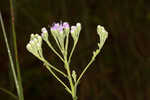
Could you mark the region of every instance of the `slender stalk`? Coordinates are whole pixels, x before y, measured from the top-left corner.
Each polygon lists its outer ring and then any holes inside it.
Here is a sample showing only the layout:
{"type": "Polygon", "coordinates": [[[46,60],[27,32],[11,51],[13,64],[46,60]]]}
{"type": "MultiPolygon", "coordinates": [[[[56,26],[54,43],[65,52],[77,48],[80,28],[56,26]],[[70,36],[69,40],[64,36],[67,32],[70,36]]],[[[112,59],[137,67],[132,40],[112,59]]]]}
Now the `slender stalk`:
{"type": "Polygon", "coordinates": [[[75,97],[74,93],[75,95],[74,91],[74,87],[71,75],[69,66],[67,60],[65,60],[65,66],[67,71],[69,83],[70,83],[72,94],[73,99],[75,97]]]}
{"type": "Polygon", "coordinates": [[[16,100],[18,100],[16,95],[11,92],[10,91],[0,87],[0,90],[11,96],[16,100]]]}
{"type": "MultiPolygon", "coordinates": [[[[73,100],[77,100],[76,91],[76,87],[74,86],[71,74],[69,65],[70,61],[69,62],[67,58],[68,54],[67,50],[68,52],[68,46],[69,34],[67,34],[65,45],[65,51],[63,55],[64,57],[64,62],[65,60],[64,65],[68,75],[68,78],[71,88],[72,95],[71,93],[72,97],[73,100]]],[[[72,55],[77,42],[76,41],[71,52],[71,56],[69,56],[69,60],[71,60],[71,57],[72,55]]]]}
{"type": "Polygon", "coordinates": [[[63,72],[52,65],[45,60],[41,59],[41,60],[45,63],[50,67],[61,74],[65,77],[67,77],[67,75],[63,72]]]}
{"type": "Polygon", "coordinates": [[[67,77],[67,75],[63,72],[49,63],[49,62],[44,59],[44,56],[42,59],[41,57],[34,54],[33,55],[35,56],[39,59],[44,63],[45,63],[51,68],[61,74],[65,77],[67,77]]]}
{"type": "Polygon", "coordinates": [[[76,40],[71,51],[68,62],[70,65],[71,58],[75,49],[75,48],[77,44],[77,43],[78,39],[77,42],[76,40]]]}
{"type": "Polygon", "coordinates": [[[62,54],[63,54],[63,52],[61,48],[60,44],[57,37],[53,34],[52,34],[55,40],[57,45],[58,45],[58,47],[62,54]]]}
{"type": "MultiPolygon", "coordinates": [[[[8,42],[5,29],[4,26],[3,20],[1,15],[1,11],[0,14],[0,19],[3,33],[4,38],[6,45],[9,58],[11,66],[11,68],[13,76],[15,82],[16,88],[18,95],[19,96],[20,96],[20,92],[21,94],[19,85],[18,81],[15,70],[14,63],[12,57],[12,56],[8,42]]],[[[20,98],[19,100],[21,100],[20,98]]]]}
{"type": "Polygon", "coordinates": [[[64,54],[64,59],[65,61],[64,65],[67,71],[68,77],[69,82],[71,87],[71,92],[73,100],[75,99],[73,98],[76,98],[75,88],[73,82],[70,70],[69,64],[67,60],[67,52],[66,50],[64,54]]]}
{"type": "Polygon", "coordinates": [[[20,91],[19,100],[24,100],[24,98],[22,84],[21,76],[19,63],[18,56],[17,44],[16,39],[15,25],[15,21],[14,8],[13,0],[10,0],[10,4],[11,16],[11,24],[12,28],[13,40],[13,44],[15,56],[15,60],[16,68],[17,75],[19,86],[20,91]]]}
{"type": "Polygon", "coordinates": [[[95,59],[96,58],[92,58],[88,64],[82,72],[79,77],[75,85],[76,86],[77,86],[80,80],[86,71],[93,62],[95,59]]]}
{"type": "Polygon", "coordinates": [[[65,51],[68,51],[68,44],[69,38],[69,34],[67,34],[65,47],[65,51]]]}
{"type": "Polygon", "coordinates": [[[64,62],[64,60],[60,55],[53,47],[48,40],[47,43],[48,45],[56,55],[64,62]]]}
{"type": "Polygon", "coordinates": [[[47,67],[49,66],[45,63],[46,68],[50,71],[55,78],[63,85],[70,94],[73,93],[71,91],[65,83],[61,80],[60,81],[60,77],[59,79],[58,76],[52,71],[50,67],[47,67]]]}

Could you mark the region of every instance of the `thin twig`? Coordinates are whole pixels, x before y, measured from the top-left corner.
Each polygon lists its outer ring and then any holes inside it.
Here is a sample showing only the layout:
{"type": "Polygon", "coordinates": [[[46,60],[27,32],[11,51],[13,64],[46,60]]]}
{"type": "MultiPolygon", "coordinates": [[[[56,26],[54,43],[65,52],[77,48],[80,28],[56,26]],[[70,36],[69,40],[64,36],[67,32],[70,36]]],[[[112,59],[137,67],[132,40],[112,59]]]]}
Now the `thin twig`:
{"type": "Polygon", "coordinates": [[[70,64],[71,58],[75,49],[75,48],[77,44],[77,40],[78,41],[77,39],[74,44],[69,57],[68,64],[70,64]]]}
{"type": "Polygon", "coordinates": [[[53,76],[63,85],[70,94],[73,93],[71,91],[65,83],[59,78],[58,77],[52,70],[49,66],[48,68],[48,65],[45,63],[46,68],[50,71],[53,76]]]}
{"type": "Polygon", "coordinates": [[[0,90],[11,96],[16,100],[18,100],[17,96],[8,90],[0,87],[0,90]]]}
{"type": "MultiPolygon", "coordinates": [[[[15,83],[18,95],[19,96],[21,92],[20,92],[18,80],[16,74],[14,64],[12,57],[12,56],[8,42],[5,29],[4,26],[3,20],[1,15],[1,11],[0,14],[0,19],[3,33],[4,38],[6,45],[9,58],[11,66],[11,68],[13,76],[15,83]]],[[[20,100],[21,100],[21,99],[20,98],[20,100]]]]}
{"type": "Polygon", "coordinates": [[[13,1],[15,0],[10,0],[10,4],[11,16],[11,23],[13,38],[13,44],[15,57],[13,58],[15,59],[16,71],[18,80],[19,86],[20,91],[19,100],[24,100],[24,98],[22,84],[21,76],[19,63],[18,56],[17,44],[16,39],[15,25],[15,20],[14,9],[14,5],[13,1]]]}

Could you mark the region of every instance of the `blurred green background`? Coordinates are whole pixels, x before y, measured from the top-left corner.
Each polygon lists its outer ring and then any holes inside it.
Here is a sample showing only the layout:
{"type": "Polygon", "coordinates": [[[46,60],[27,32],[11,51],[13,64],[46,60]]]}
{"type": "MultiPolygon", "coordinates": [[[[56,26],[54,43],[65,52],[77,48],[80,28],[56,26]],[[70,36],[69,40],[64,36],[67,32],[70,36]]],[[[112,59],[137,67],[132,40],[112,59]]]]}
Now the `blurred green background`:
{"type": "MultiPolygon", "coordinates": [[[[109,33],[109,37],[106,42],[102,50],[100,55],[96,59],[96,60],[88,70],[82,79],[78,88],[78,94],[79,100],[150,100],[150,0],[14,0],[15,21],[15,25],[17,37],[18,52],[22,78],[25,100],[71,100],[71,97],[65,90],[61,85],[44,67],[40,61],[27,51],[25,47],[29,40],[31,33],[40,33],[42,27],[49,28],[53,22],[68,21],[71,25],[75,25],[77,21],[82,23],[82,29],[79,41],[73,56],[72,61],[72,65],[71,69],[75,69],[79,75],[88,62],[92,55],[92,51],[96,49],[98,40],[96,33],[96,26],[99,24],[104,26],[109,33]]],[[[10,66],[7,52],[3,37],[1,27],[0,29],[0,86],[16,93],[15,89],[14,84],[10,70],[10,66]]],[[[8,0],[0,0],[0,7],[3,17],[8,38],[11,46],[12,42],[11,21],[9,2],[8,0]]],[[[44,54],[51,63],[55,65],[61,65],[58,59],[44,43],[44,54]]],[[[12,98],[6,94],[0,91],[0,100],[12,100],[12,98]]]]}

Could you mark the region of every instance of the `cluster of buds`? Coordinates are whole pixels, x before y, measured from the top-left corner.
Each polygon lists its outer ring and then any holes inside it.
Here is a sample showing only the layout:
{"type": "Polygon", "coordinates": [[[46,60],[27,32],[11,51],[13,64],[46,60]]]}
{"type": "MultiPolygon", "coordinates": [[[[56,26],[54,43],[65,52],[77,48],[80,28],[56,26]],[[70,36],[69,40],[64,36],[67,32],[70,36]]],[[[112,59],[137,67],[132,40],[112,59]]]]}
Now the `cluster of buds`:
{"type": "Polygon", "coordinates": [[[99,46],[98,44],[99,48],[102,48],[108,36],[108,32],[104,29],[105,28],[99,25],[97,27],[97,32],[99,36],[100,42],[99,44],[98,42],[99,46]]]}
{"type": "Polygon", "coordinates": [[[43,58],[42,50],[41,45],[42,47],[42,39],[40,35],[36,34],[31,34],[29,43],[28,43],[26,47],[29,52],[30,52],[38,58],[43,58]]]}
{"type": "MultiPolygon", "coordinates": [[[[79,37],[79,34],[81,30],[81,24],[79,23],[76,24],[76,26],[71,26],[71,30],[70,31],[70,27],[68,23],[66,22],[62,23],[54,23],[52,27],[50,29],[51,33],[55,40],[57,44],[60,49],[60,50],[64,50],[64,47],[65,39],[69,34],[71,31],[71,35],[74,41],[77,41],[79,37]]],[[[41,58],[42,54],[41,55],[42,48],[41,50],[42,39],[51,46],[51,44],[48,39],[48,37],[49,35],[47,30],[44,26],[41,30],[42,34],[41,32],[41,36],[37,34],[33,35],[35,34],[31,34],[30,42],[28,43],[26,47],[28,51],[35,55],[36,55],[36,57],[40,56],[41,58]],[[40,55],[39,53],[40,51],[40,55]]]]}
{"type": "Polygon", "coordinates": [[[77,23],[76,26],[72,26],[71,29],[71,34],[74,41],[74,42],[78,40],[81,29],[81,24],[79,23],[77,23]]]}
{"type": "Polygon", "coordinates": [[[92,59],[96,59],[95,58],[100,52],[100,51],[104,44],[108,36],[108,32],[105,30],[103,26],[98,25],[97,28],[97,33],[99,36],[99,40],[100,40],[98,44],[98,49],[97,50],[93,52],[93,56],[92,59]]]}

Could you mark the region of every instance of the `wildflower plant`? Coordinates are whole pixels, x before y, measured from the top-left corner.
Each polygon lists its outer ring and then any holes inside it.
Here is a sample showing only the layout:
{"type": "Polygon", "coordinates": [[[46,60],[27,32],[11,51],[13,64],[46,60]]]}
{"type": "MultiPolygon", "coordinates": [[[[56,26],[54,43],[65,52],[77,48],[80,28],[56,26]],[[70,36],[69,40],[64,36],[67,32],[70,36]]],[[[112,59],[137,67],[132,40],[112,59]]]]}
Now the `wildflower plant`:
{"type": "Polygon", "coordinates": [[[42,61],[44,65],[57,80],[65,87],[66,91],[72,95],[72,99],[75,100],[77,100],[77,94],[76,96],[77,91],[77,87],[83,75],[89,67],[92,64],[96,57],[100,52],[100,51],[104,44],[108,36],[108,32],[102,26],[98,25],[97,27],[97,31],[99,38],[98,49],[93,52],[93,55],[91,59],[87,65],[78,77],[75,70],[70,71],[70,64],[72,56],[78,41],[81,29],[81,25],[82,24],[78,23],[74,26],[71,26],[71,28],[67,22],[63,22],[65,23],[54,23],[52,27],[50,29],[52,35],[60,51],[60,53],[58,53],[52,45],[49,40],[49,34],[46,28],[45,27],[40,30],[42,31],[41,35],[37,34],[31,34],[29,43],[26,46],[27,50],[40,60],[42,61]],[[61,60],[64,64],[64,69],[65,67],[66,72],[61,71],[61,70],[51,64],[44,58],[42,48],[42,43],[43,41],[47,43],[47,44],[51,49],[61,60]],[[65,77],[63,78],[67,78],[70,85],[71,86],[67,86],[54,72],[54,71],[59,73],[65,77]],[[73,45],[70,53],[68,53],[69,38],[70,34],[73,39],[73,45]]]}

